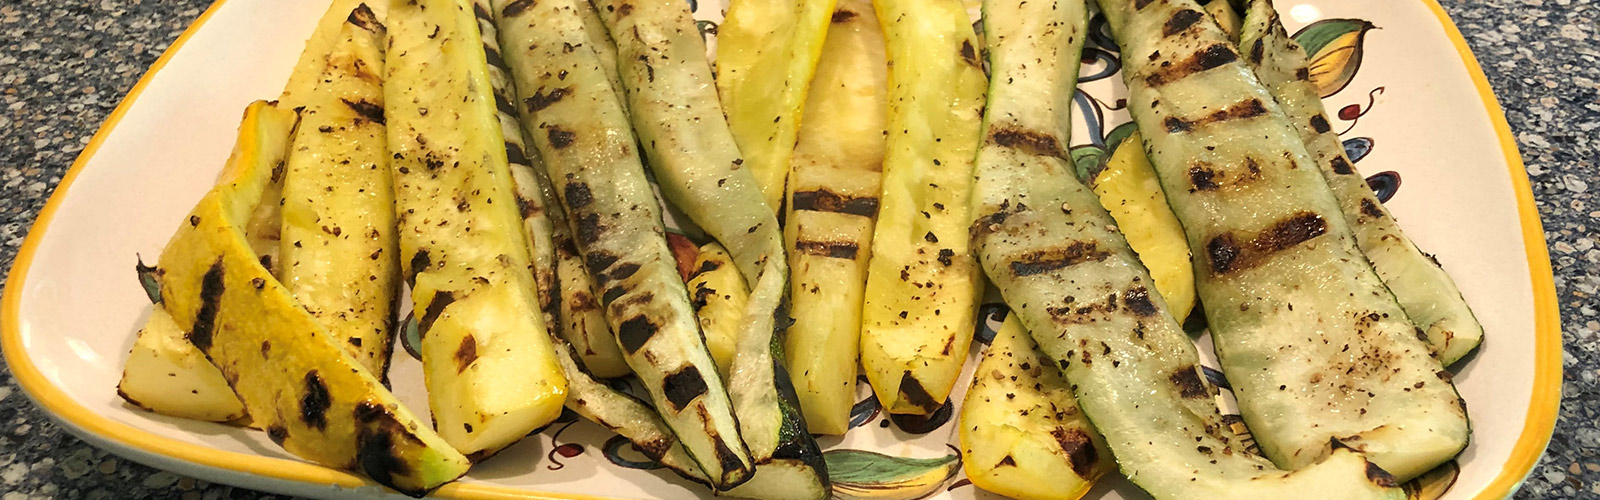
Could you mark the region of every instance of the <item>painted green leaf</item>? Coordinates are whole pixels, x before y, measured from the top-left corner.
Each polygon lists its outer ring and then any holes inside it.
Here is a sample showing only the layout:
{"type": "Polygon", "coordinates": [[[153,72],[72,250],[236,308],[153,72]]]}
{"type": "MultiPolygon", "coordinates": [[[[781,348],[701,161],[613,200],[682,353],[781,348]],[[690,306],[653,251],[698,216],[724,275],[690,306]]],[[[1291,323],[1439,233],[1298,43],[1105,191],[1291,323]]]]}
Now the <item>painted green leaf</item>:
{"type": "Polygon", "coordinates": [[[420,360],[420,345],[421,339],[418,321],[413,314],[408,314],[402,322],[400,333],[400,342],[404,350],[415,359],[420,360]]]}
{"type": "Polygon", "coordinates": [[[1106,152],[1114,152],[1125,139],[1134,132],[1138,130],[1137,124],[1133,121],[1129,121],[1115,127],[1108,132],[1104,140],[1106,152]]]}
{"type": "Polygon", "coordinates": [[[1109,154],[1107,150],[1095,145],[1082,145],[1073,147],[1070,151],[1070,156],[1075,167],[1076,173],[1081,182],[1089,183],[1103,169],[1104,163],[1109,154]]]}
{"type": "Polygon", "coordinates": [[[1333,95],[1344,88],[1355,75],[1361,64],[1366,33],[1376,27],[1364,19],[1322,19],[1303,28],[1293,36],[1307,54],[1311,80],[1316,84],[1322,97],[1333,95]]]}
{"type": "Polygon", "coordinates": [[[891,456],[869,451],[844,449],[827,451],[824,455],[835,499],[912,500],[922,498],[935,492],[959,470],[960,460],[958,454],[951,454],[941,458],[923,459],[891,456]]]}

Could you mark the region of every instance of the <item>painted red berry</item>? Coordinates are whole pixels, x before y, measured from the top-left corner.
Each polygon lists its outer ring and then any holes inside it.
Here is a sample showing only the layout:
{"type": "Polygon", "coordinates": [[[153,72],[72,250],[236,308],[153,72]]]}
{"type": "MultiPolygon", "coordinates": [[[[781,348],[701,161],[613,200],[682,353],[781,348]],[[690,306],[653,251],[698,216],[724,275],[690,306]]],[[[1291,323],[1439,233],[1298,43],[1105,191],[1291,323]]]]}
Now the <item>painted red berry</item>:
{"type": "Polygon", "coordinates": [[[1338,115],[1340,119],[1348,121],[1358,119],[1361,115],[1361,110],[1359,105],[1355,104],[1351,104],[1344,107],[1339,110],[1338,115]]]}

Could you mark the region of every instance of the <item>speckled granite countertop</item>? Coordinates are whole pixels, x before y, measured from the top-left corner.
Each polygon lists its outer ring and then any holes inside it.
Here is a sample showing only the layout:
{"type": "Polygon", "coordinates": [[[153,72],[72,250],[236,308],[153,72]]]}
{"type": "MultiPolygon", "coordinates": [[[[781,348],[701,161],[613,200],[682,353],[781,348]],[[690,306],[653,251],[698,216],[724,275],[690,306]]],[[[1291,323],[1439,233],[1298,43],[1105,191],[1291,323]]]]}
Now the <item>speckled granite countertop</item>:
{"type": "MultiPolygon", "coordinates": [[[[1548,452],[1517,498],[1600,498],[1600,304],[1600,200],[1600,68],[1600,7],[1588,0],[1447,0],[1442,1],[1480,59],[1518,137],[1545,227],[1562,307],[1565,377],[1560,420],[1548,452]]],[[[102,121],[145,70],[211,0],[68,0],[48,3],[5,0],[0,3],[0,269],[8,269],[39,208],[102,121]]],[[[0,369],[0,500],[47,499],[265,499],[278,497],[188,478],[125,461],[90,446],[58,428],[22,394],[8,370],[0,369]]]]}

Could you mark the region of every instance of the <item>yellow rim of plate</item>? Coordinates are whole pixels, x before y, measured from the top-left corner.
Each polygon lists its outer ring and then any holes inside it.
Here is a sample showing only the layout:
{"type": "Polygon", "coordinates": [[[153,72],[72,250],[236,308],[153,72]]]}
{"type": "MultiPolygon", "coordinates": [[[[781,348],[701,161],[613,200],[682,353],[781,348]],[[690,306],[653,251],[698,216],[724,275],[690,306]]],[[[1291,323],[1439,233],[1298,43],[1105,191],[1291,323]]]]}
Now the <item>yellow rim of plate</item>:
{"type": "MultiPolygon", "coordinates": [[[[0,348],[19,385],[39,404],[62,421],[124,447],[208,467],[286,481],[354,488],[376,485],[362,477],[300,461],[223,451],[168,438],[104,417],[84,407],[49,382],[24,353],[18,322],[22,290],[38,245],[70,185],[154,77],[227,0],[217,0],[171,44],[116,107],[64,175],[57,188],[45,204],[19,250],[0,301],[0,348]]],[[[1513,493],[1541,457],[1553,432],[1559,407],[1562,354],[1558,305],[1543,230],[1524,166],[1513,135],[1484,72],[1457,27],[1436,0],[1421,0],[1435,15],[1466,67],[1498,136],[1517,201],[1534,300],[1535,330],[1535,370],[1530,405],[1524,428],[1498,476],[1477,495],[1474,500],[1501,500],[1513,493]]],[[[554,499],[597,500],[605,497],[545,492],[478,483],[455,482],[432,492],[438,498],[486,500],[550,498],[554,499]]]]}

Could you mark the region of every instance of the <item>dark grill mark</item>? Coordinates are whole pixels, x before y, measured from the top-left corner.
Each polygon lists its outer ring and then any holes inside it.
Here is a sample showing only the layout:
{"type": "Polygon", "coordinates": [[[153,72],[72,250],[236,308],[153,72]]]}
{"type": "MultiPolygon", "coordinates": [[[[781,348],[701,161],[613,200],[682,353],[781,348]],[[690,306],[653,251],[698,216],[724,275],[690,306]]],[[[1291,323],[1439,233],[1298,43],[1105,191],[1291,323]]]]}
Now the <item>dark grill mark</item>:
{"type": "Polygon", "coordinates": [[[1012,456],[1008,454],[1000,460],[996,467],[1013,467],[1017,465],[1016,461],[1012,456]]]}
{"type": "Polygon", "coordinates": [[[463,372],[478,358],[477,347],[477,343],[475,337],[471,335],[466,335],[462,340],[458,348],[453,357],[458,365],[458,374],[463,372]]]}
{"type": "Polygon", "coordinates": [[[634,354],[659,331],[659,326],[643,316],[636,316],[622,322],[618,327],[616,331],[619,343],[629,355],[634,354]]]}
{"type": "Polygon", "coordinates": [[[1296,69],[1295,74],[1295,79],[1302,81],[1309,80],[1310,76],[1309,69],[1305,67],[1301,67],[1296,69]]]}
{"type": "Polygon", "coordinates": [[[429,253],[426,249],[421,249],[416,252],[410,261],[410,269],[411,279],[414,281],[416,275],[426,271],[431,265],[429,253]]]}
{"type": "Polygon", "coordinates": [[[1360,203],[1361,205],[1361,212],[1366,215],[1373,218],[1382,218],[1384,214],[1374,201],[1370,198],[1363,198],[1360,203]]]}
{"type": "Polygon", "coordinates": [[[525,99],[524,104],[530,112],[538,112],[557,102],[571,94],[571,87],[561,87],[542,92],[537,92],[532,96],[525,99]]]}
{"type": "Polygon", "coordinates": [[[1302,212],[1276,223],[1250,240],[1242,243],[1232,234],[1225,234],[1215,237],[1207,243],[1207,252],[1213,273],[1224,274],[1254,267],[1276,253],[1287,249],[1326,233],[1327,229],[1326,221],[1319,215],[1311,212],[1302,212]]]}
{"type": "Polygon", "coordinates": [[[699,268],[693,273],[696,275],[702,274],[719,269],[722,265],[719,261],[713,260],[707,260],[702,262],[699,268]]]}
{"type": "Polygon", "coordinates": [[[382,106],[363,99],[353,101],[341,98],[340,100],[348,107],[366,121],[382,125],[386,124],[384,110],[382,106]]]}
{"type": "Polygon", "coordinates": [[[696,367],[690,366],[664,377],[662,390],[666,398],[674,407],[675,412],[681,411],[695,399],[707,393],[708,389],[705,379],[696,367]]]}
{"type": "Polygon", "coordinates": [[[898,393],[901,399],[914,406],[930,412],[938,408],[940,404],[913,375],[911,371],[905,371],[898,387],[898,393]]]}
{"type": "Polygon", "coordinates": [[[514,17],[521,14],[534,5],[534,0],[516,0],[505,6],[502,10],[502,15],[507,18],[514,17]]]}
{"type": "Polygon", "coordinates": [[[1079,263],[1103,260],[1110,254],[1091,242],[1075,241],[1063,248],[1055,248],[1031,252],[1014,261],[1009,264],[1012,271],[1018,277],[1028,276],[1040,274],[1071,266],[1079,263]]]}
{"type": "Polygon", "coordinates": [[[1190,28],[1203,18],[1206,15],[1194,9],[1184,9],[1176,12],[1167,20],[1163,27],[1163,37],[1171,37],[1190,28]]]}
{"type": "MultiPolygon", "coordinates": [[[[510,98],[501,93],[494,94],[497,111],[507,116],[514,117],[518,116],[517,110],[510,98]]],[[[485,51],[491,65],[504,66],[503,61],[496,65],[495,63],[500,57],[498,51],[489,51],[490,47],[486,45],[485,51]]]]}
{"type": "Polygon", "coordinates": [[[521,146],[515,143],[507,142],[506,147],[507,158],[509,163],[527,165],[528,163],[528,159],[525,152],[521,146]]]}
{"type": "Polygon", "coordinates": [[[1309,123],[1310,125],[1316,133],[1326,133],[1332,130],[1329,123],[1323,115],[1319,114],[1310,118],[1309,123]]]}
{"type": "Polygon", "coordinates": [[[613,287],[605,290],[602,296],[602,303],[608,305],[613,302],[618,298],[622,296],[625,292],[621,287],[613,287]]]}
{"type": "Polygon", "coordinates": [[[418,327],[419,337],[425,337],[431,329],[434,323],[440,316],[446,307],[453,303],[456,299],[451,291],[437,291],[433,296],[426,308],[423,316],[419,320],[418,327]]]}
{"type": "Polygon", "coordinates": [[[1135,9],[1142,9],[1153,3],[1154,0],[1135,0],[1134,3],[1135,9]]]}
{"type": "Polygon", "coordinates": [[[1237,53],[1227,45],[1218,43],[1207,47],[1192,55],[1188,58],[1173,65],[1159,68],[1146,77],[1146,83],[1153,87],[1157,87],[1180,80],[1194,74],[1218,67],[1236,61],[1238,57],[1237,53]]]}
{"type": "Polygon", "coordinates": [[[640,270],[641,266],[636,263],[628,263],[617,266],[610,274],[610,278],[613,280],[625,280],[640,270]]]}
{"type": "Polygon", "coordinates": [[[615,6],[615,12],[618,18],[624,17],[630,15],[634,7],[631,3],[622,3],[615,6]]]}
{"type": "Polygon", "coordinates": [[[200,296],[201,304],[187,338],[198,349],[208,353],[213,342],[213,334],[216,329],[221,297],[224,291],[223,272],[222,261],[220,257],[202,277],[200,296]]]}
{"type": "Polygon", "coordinates": [[[1396,478],[1380,467],[1368,461],[1365,468],[1365,473],[1368,480],[1376,485],[1385,488],[1392,488],[1398,486],[1398,482],[1396,478]]]}
{"type": "Polygon", "coordinates": [[[326,412],[332,406],[331,396],[325,383],[316,370],[311,370],[304,377],[304,386],[300,401],[300,418],[309,427],[319,430],[326,430],[327,424],[326,412]]]}
{"type": "Polygon", "coordinates": [[[831,23],[843,23],[849,21],[858,16],[858,14],[849,10],[841,9],[834,12],[831,19],[831,23]]]}
{"type": "Polygon", "coordinates": [[[1080,477],[1092,477],[1091,474],[1098,462],[1098,453],[1087,433],[1080,429],[1067,429],[1059,427],[1051,431],[1051,433],[1068,457],[1070,466],[1080,477]]]}
{"type": "Polygon", "coordinates": [[[1217,179],[1218,175],[1215,171],[1196,165],[1189,168],[1189,175],[1191,184],[1195,190],[1202,191],[1211,191],[1219,189],[1220,185],[1217,179]]]}
{"type": "Polygon", "coordinates": [[[1066,158],[1061,147],[1058,139],[1044,132],[1008,127],[1000,127],[990,133],[989,140],[995,144],[1005,147],[1017,149],[1032,155],[1066,158]]]}
{"type": "Polygon", "coordinates": [[[521,218],[526,219],[531,218],[539,213],[538,207],[529,199],[519,195],[515,196],[521,218]]]}
{"type": "Polygon", "coordinates": [[[587,206],[593,202],[593,198],[592,193],[586,183],[578,182],[569,182],[564,189],[565,198],[569,207],[575,209],[579,209],[587,206]]]}
{"type": "Polygon", "coordinates": [[[1187,399],[1193,399],[1207,397],[1211,395],[1201,378],[1196,367],[1192,365],[1174,372],[1168,379],[1178,388],[1181,397],[1187,399]]]}
{"type": "Polygon", "coordinates": [[[575,226],[579,242],[586,245],[595,243],[598,239],[603,228],[600,223],[598,214],[587,214],[578,218],[576,226],[575,226]]]}
{"type": "Polygon", "coordinates": [[[1338,174],[1345,175],[1353,174],[1354,170],[1348,161],[1341,155],[1335,155],[1330,161],[1333,171],[1338,174]]]}
{"type": "Polygon", "coordinates": [[[720,436],[713,436],[714,446],[713,452],[722,470],[722,479],[725,483],[727,479],[745,469],[745,464],[740,458],[738,453],[728,447],[724,439],[720,439],[720,436]]]}
{"type": "Polygon", "coordinates": [[[876,217],[879,207],[879,200],[875,197],[845,197],[823,189],[808,191],[798,191],[794,193],[794,210],[842,213],[867,217],[876,217]]]}
{"type": "Polygon", "coordinates": [[[585,263],[590,273],[596,275],[603,275],[607,269],[619,259],[618,256],[603,252],[596,251],[589,254],[585,259],[585,263]]]}
{"type": "Polygon", "coordinates": [[[968,64],[981,68],[982,64],[978,59],[976,50],[970,41],[966,40],[963,40],[960,52],[963,58],[968,64]]]}
{"type": "Polygon", "coordinates": [[[1127,308],[1139,316],[1150,316],[1155,314],[1157,310],[1150,298],[1148,289],[1142,286],[1136,286],[1126,291],[1123,297],[1123,301],[1127,308]]]}
{"type": "Polygon", "coordinates": [[[1264,59],[1264,38],[1257,38],[1251,46],[1249,57],[1253,63],[1258,64],[1264,59]]]}
{"type": "Polygon", "coordinates": [[[843,259],[855,259],[859,250],[858,244],[851,242],[806,241],[797,241],[794,248],[797,252],[814,255],[843,259]]]}
{"type": "Polygon", "coordinates": [[[1250,98],[1196,119],[1186,120],[1176,117],[1169,117],[1164,120],[1164,125],[1168,132],[1175,133],[1191,131],[1197,127],[1216,124],[1234,120],[1251,118],[1263,115],[1267,112],[1261,100],[1254,98],[1250,98]]]}
{"type": "Polygon", "coordinates": [[[375,33],[381,33],[386,31],[385,25],[378,21],[376,16],[364,2],[356,7],[346,19],[347,22],[367,31],[375,33]]]}
{"type": "Polygon", "coordinates": [[[547,137],[552,146],[557,149],[562,149],[568,147],[575,141],[576,135],[574,132],[568,131],[555,126],[550,126],[547,130],[547,137]]]}
{"type": "MultiPolygon", "coordinates": [[[[357,455],[356,460],[360,470],[366,475],[379,483],[396,489],[395,476],[411,476],[411,466],[401,455],[396,439],[397,435],[405,438],[416,439],[404,433],[403,426],[392,420],[387,420],[368,426],[363,426],[356,435],[357,455]]],[[[420,497],[426,492],[401,490],[404,493],[420,497]]]]}

